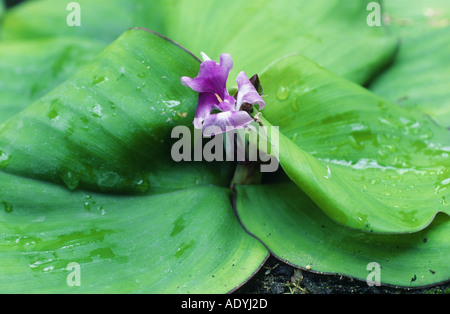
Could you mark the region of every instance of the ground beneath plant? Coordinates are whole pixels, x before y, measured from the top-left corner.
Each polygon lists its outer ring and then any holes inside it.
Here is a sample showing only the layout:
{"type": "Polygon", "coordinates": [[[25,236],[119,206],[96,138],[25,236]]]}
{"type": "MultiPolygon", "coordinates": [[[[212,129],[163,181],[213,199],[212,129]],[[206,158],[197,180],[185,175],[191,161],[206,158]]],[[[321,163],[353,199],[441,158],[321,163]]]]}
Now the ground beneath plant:
{"type": "Polygon", "coordinates": [[[235,294],[450,294],[450,282],[422,289],[412,288],[398,288],[381,286],[379,287],[374,286],[370,287],[364,282],[338,275],[322,275],[295,268],[282,262],[274,257],[270,257],[258,273],[248,282],[235,292],[235,294]]]}

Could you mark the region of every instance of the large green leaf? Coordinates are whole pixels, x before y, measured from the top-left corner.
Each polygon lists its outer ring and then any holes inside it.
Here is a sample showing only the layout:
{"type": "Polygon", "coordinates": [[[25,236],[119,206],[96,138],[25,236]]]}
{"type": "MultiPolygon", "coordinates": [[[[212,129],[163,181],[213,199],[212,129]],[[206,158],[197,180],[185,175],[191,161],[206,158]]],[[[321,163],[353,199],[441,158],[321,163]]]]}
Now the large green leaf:
{"type": "Polygon", "coordinates": [[[295,266],[321,273],[341,274],[364,280],[375,280],[369,271],[374,271],[369,264],[375,262],[381,267],[380,278],[382,284],[411,287],[425,286],[450,280],[450,266],[448,262],[450,251],[450,243],[448,235],[450,231],[450,221],[448,216],[440,214],[427,229],[413,234],[391,235],[370,234],[356,231],[337,224],[328,217],[293,183],[280,184],[257,186],[237,186],[237,210],[240,218],[245,227],[265,244],[275,256],[295,266]]]}
{"type": "Polygon", "coordinates": [[[20,111],[64,81],[78,70],[88,61],[92,60],[103,48],[103,44],[97,42],[79,39],[64,39],[48,39],[32,40],[13,42],[4,42],[0,43],[0,122],[4,121],[20,111]]]}
{"type": "Polygon", "coordinates": [[[267,256],[267,251],[257,240],[246,234],[237,221],[230,202],[229,189],[211,186],[199,186],[171,192],[136,197],[104,195],[84,191],[70,192],[65,188],[0,172],[0,199],[5,209],[0,211],[0,258],[2,267],[0,273],[0,291],[4,293],[226,293],[238,287],[259,268],[267,256]],[[71,263],[77,263],[80,268],[81,285],[73,287],[66,283],[73,269],[67,267],[71,263]]]}
{"type": "Polygon", "coordinates": [[[26,2],[8,11],[4,19],[2,33],[2,38],[7,40],[55,36],[65,37],[72,36],[103,40],[108,43],[114,40],[130,27],[146,27],[156,31],[162,32],[162,16],[159,9],[160,1],[120,0],[83,0],[75,1],[79,6],[81,26],[69,26],[67,20],[74,21],[72,13],[76,13],[76,9],[68,6],[71,1],[49,0],[36,0],[26,2]]]}
{"type": "Polygon", "coordinates": [[[170,158],[170,131],[176,118],[179,124],[191,124],[197,95],[186,90],[179,81],[182,74],[192,74],[198,70],[199,60],[175,44],[151,32],[135,29],[127,32],[72,78],[8,121],[1,125],[0,187],[0,291],[6,293],[222,293],[232,291],[244,282],[262,265],[268,253],[264,246],[242,229],[235,216],[228,187],[232,173],[229,164],[173,163],[170,158]],[[81,286],[71,286],[72,280],[78,278],[71,265],[79,266],[81,286]],[[116,194],[100,194],[92,190],[114,191],[116,194]],[[65,187],[47,181],[65,183],[65,187]]]}
{"type": "Polygon", "coordinates": [[[193,75],[198,71],[199,61],[193,56],[173,44],[167,44],[168,40],[147,31],[135,29],[127,32],[95,58],[78,73],[20,113],[0,125],[0,167],[7,171],[36,178],[65,184],[69,189],[88,188],[104,191],[117,191],[142,192],[153,161],[170,155],[169,139],[172,128],[179,124],[191,124],[196,108],[197,94],[181,85],[180,76],[193,75]]]}
{"type": "Polygon", "coordinates": [[[401,43],[399,52],[395,59],[394,63],[369,86],[376,93],[386,97],[402,106],[416,108],[427,114],[444,127],[450,127],[450,98],[447,91],[450,78],[450,62],[448,56],[450,52],[448,41],[450,34],[450,5],[448,1],[413,1],[385,1],[385,11],[388,17],[389,25],[401,38],[401,43]]]}
{"type": "Polygon", "coordinates": [[[419,231],[430,223],[437,212],[450,213],[450,159],[450,139],[448,130],[434,124],[428,117],[419,112],[403,109],[391,104],[367,90],[327,71],[302,56],[291,56],[278,61],[261,74],[261,81],[265,89],[267,107],[263,110],[267,125],[279,126],[281,131],[278,146],[281,165],[286,172],[330,217],[343,224],[366,231],[395,233],[419,231]]]}
{"type": "Polygon", "coordinates": [[[336,72],[360,83],[364,82],[380,69],[391,58],[396,46],[396,39],[388,34],[383,27],[368,27],[366,20],[369,13],[366,8],[369,1],[352,2],[340,0],[301,1],[285,0],[245,1],[210,1],[200,0],[178,1],[156,0],[151,1],[99,0],[86,0],[78,1],[81,9],[81,27],[69,27],[66,22],[67,17],[71,12],[66,10],[67,3],[56,0],[38,0],[26,3],[8,12],[5,18],[3,37],[7,39],[17,39],[47,36],[81,36],[101,39],[109,42],[130,27],[145,27],[160,32],[198,54],[203,51],[216,59],[220,53],[227,52],[232,54],[235,60],[235,69],[231,76],[235,77],[238,71],[245,70],[252,74],[262,70],[265,66],[277,58],[292,53],[302,53],[336,72]]]}
{"type": "Polygon", "coordinates": [[[227,1],[213,0],[208,1],[200,0],[164,1],[168,12],[166,20],[166,35],[197,54],[204,52],[216,60],[223,51],[232,54],[235,64],[234,70],[229,77],[235,78],[239,71],[245,70],[249,76],[259,72],[269,64],[278,58],[291,53],[301,53],[331,70],[362,84],[389,60],[396,46],[396,39],[386,33],[384,27],[368,27],[366,20],[369,13],[365,8],[370,1],[320,0],[313,1],[301,0],[253,0],[249,1],[231,0],[227,1]]]}

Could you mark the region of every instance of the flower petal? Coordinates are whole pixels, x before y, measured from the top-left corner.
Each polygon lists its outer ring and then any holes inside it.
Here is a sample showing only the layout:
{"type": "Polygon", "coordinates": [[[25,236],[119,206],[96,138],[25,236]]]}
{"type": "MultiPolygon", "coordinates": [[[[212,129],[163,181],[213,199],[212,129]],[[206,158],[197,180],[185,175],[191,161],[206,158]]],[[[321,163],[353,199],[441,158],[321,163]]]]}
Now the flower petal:
{"type": "Polygon", "coordinates": [[[212,89],[211,85],[209,81],[203,78],[197,77],[193,79],[185,76],[181,78],[181,83],[185,86],[189,87],[193,90],[200,93],[208,92],[212,89]]]}
{"type": "Polygon", "coordinates": [[[193,123],[195,128],[200,129],[202,129],[202,125],[204,120],[210,115],[211,111],[215,108],[219,109],[218,107],[219,103],[217,99],[214,94],[208,93],[200,93],[199,96],[198,101],[197,108],[194,121],[193,123]]]}
{"type": "Polygon", "coordinates": [[[218,105],[218,109],[221,111],[236,111],[235,109],[235,105],[236,101],[233,96],[228,96],[230,95],[226,96],[223,102],[222,102],[218,105]]]}
{"type": "Polygon", "coordinates": [[[205,61],[201,63],[199,73],[197,77],[193,79],[186,77],[182,77],[181,81],[183,85],[187,86],[200,93],[213,93],[218,95],[223,100],[229,95],[226,86],[229,73],[234,65],[231,57],[229,54],[222,54],[220,58],[220,64],[212,60],[208,60],[209,58],[204,54],[205,61]]]}
{"type": "Polygon", "coordinates": [[[220,65],[225,68],[228,69],[228,73],[229,72],[231,71],[233,67],[233,63],[231,55],[229,54],[223,53],[225,54],[221,54],[220,59],[220,65]]]}
{"type": "Polygon", "coordinates": [[[260,110],[265,107],[265,103],[249,79],[244,71],[239,73],[237,79],[238,89],[237,102],[236,106],[237,110],[240,110],[241,105],[245,103],[249,104],[254,105],[258,104],[260,110]]]}
{"type": "Polygon", "coordinates": [[[247,112],[243,111],[228,111],[209,115],[205,120],[203,126],[203,134],[206,136],[211,136],[217,134],[226,132],[235,129],[242,129],[246,127],[250,123],[254,120],[247,112]],[[212,127],[215,127],[213,131],[211,131],[212,127]],[[222,130],[218,133],[217,130],[222,130]]]}

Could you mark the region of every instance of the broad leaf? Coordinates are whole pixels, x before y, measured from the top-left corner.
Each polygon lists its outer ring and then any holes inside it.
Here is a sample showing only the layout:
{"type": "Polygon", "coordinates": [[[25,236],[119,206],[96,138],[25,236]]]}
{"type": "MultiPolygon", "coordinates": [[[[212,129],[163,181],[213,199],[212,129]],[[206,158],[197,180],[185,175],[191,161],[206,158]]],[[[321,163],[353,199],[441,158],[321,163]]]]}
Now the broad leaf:
{"type": "Polygon", "coordinates": [[[109,42],[130,27],[144,27],[160,32],[198,54],[203,51],[216,59],[220,53],[227,52],[232,54],[235,60],[235,69],[231,77],[236,77],[237,71],[244,69],[251,75],[260,71],[274,60],[287,54],[300,52],[338,73],[360,83],[364,82],[386,64],[394,52],[396,45],[396,39],[388,34],[383,27],[368,27],[367,22],[367,0],[358,3],[339,0],[304,1],[284,0],[247,1],[243,6],[241,1],[206,1],[200,0],[178,1],[156,0],[152,1],[98,0],[86,0],[78,1],[81,9],[81,27],[69,27],[66,21],[71,12],[67,10],[67,3],[56,0],[39,0],[26,3],[8,13],[5,18],[3,38],[12,39],[52,36],[80,36],[99,39],[109,42]]]}
{"type": "Polygon", "coordinates": [[[165,39],[143,30],[129,30],[75,75],[17,115],[0,125],[0,168],[13,173],[64,184],[70,189],[87,188],[104,191],[141,192],[154,160],[170,157],[170,148],[167,144],[173,127],[179,124],[192,124],[198,94],[181,86],[180,77],[198,72],[199,62],[196,58],[165,39]]]}
{"type": "Polygon", "coordinates": [[[450,98],[448,92],[448,83],[450,79],[450,62],[448,57],[450,53],[448,42],[450,34],[450,6],[448,1],[433,1],[429,2],[417,1],[386,1],[385,8],[388,24],[400,37],[401,43],[399,52],[395,59],[394,63],[369,86],[374,92],[385,97],[402,106],[416,108],[427,114],[444,127],[450,128],[450,98]]]}
{"type": "Polygon", "coordinates": [[[374,262],[380,266],[380,278],[382,284],[411,287],[425,286],[450,280],[450,269],[448,258],[450,251],[450,243],[448,235],[450,231],[450,221],[448,216],[440,214],[427,229],[413,234],[389,235],[368,234],[350,229],[337,224],[328,217],[293,183],[256,186],[237,186],[237,211],[244,226],[264,243],[274,255],[290,264],[319,273],[341,274],[365,281],[367,279],[375,281],[374,270],[370,264],[374,262]]]}
{"type": "Polygon", "coordinates": [[[260,72],[268,65],[278,58],[288,54],[301,53],[331,70],[359,83],[363,83],[381,68],[391,58],[396,46],[396,39],[388,34],[383,27],[368,27],[366,20],[369,13],[366,9],[368,1],[322,0],[318,1],[296,0],[255,0],[243,2],[239,0],[222,1],[218,0],[205,1],[201,0],[163,1],[168,12],[166,19],[166,35],[173,39],[198,55],[203,51],[213,59],[217,59],[221,53],[226,52],[231,54],[235,63],[234,71],[229,76],[234,79],[239,71],[245,70],[249,76],[260,72]]]}
{"type": "MultiPolygon", "coordinates": [[[[5,293],[227,293],[238,287],[258,269],[267,257],[267,251],[257,240],[246,234],[237,221],[230,200],[229,189],[211,186],[199,186],[171,192],[136,197],[103,195],[85,191],[71,192],[59,186],[0,173],[0,228],[0,259],[2,267],[0,273],[0,292],[5,293]],[[73,263],[79,267],[80,273],[74,273],[73,263]],[[78,277],[80,286],[75,286],[78,277]]],[[[183,178],[189,180],[189,173],[183,178]]],[[[175,170],[183,173],[183,168],[175,170]]],[[[196,172],[203,172],[199,167],[196,172]]]]}
{"type": "Polygon", "coordinates": [[[165,38],[148,31],[135,29],[127,32],[76,75],[1,126],[0,183],[0,291],[6,293],[221,293],[232,291],[249,278],[264,263],[268,253],[263,245],[244,231],[236,219],[231,203],[231,193],[228,187],[232,173],[229,164],[177,164],[170,161],[170,133],[173,123],[189,125],[195,110],[196,95],[186,90],[179,81],[180,75],[193,74],[200,64],[196,58],[165,38]],[[112,194],[100,194],[92,190],[116,192],[112,194]],[[55,181],[65,185],[57,185],[46,181],[55,181]]]}
{"type": "Polygon", "coordinates": [[[391,104],[367,90],[327,71],[302,56],[292,56],[278,61],[266,70],[260,77],[265,90],[267,107],[263,110],[267,125],[279,126],[281,131],[278,147],[282,167],[294,182],[298,184],[330,217],[345,225],[366,231],[395,233],[412,232],[425,228],[438,212],[450,213],[450,165],[449,161],[450,139],[448,130],[434,124],[427,116],[415,111],[403,109],[391,104]]]}
{"type": "Polygon", "coordinates": [[[0,122],[4,121],[25,108],[33,102],[54,88],[76,72],[87,62],[92,60],[103,48],[103,44],[92,41],[77,39],[42,39],[38,40],[34,40],[11,42],[0,42],[0,122]]]}
{"type": "Polygon", "coordinates": [[[68,6],[72,1],[48,0],[35,0],[24,3],[8,11],[3,22],[2,38],[6,40],[13,40],[29,38],[58,36],[63,37],[75,36],[101,40],[108,43],[114,40],[129,28],[134,27],[146,27],[156,31],[162,32],[162,24],[158,1],[120,0],[80,0],[75,2],[79,7],[68,6]],[[80,26],[72,25],[78,19],[75,15],[79,12],[80,26]]]}

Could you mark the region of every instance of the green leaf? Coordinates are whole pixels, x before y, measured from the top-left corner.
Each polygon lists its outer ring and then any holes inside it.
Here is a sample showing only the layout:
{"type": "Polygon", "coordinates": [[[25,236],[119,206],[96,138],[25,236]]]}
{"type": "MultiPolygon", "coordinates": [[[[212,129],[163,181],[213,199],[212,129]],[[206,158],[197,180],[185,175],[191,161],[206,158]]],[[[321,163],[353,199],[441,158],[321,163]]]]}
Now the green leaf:
{"type": "Polygon", "coordinates": [[[1,37],[8,40],[26,39],[40,37],[64,37],[75,36],[101,40],[108,43],[114,40],[129,28],[134,27],[146,27],[156,31],[162,32],[162,24],[158,1],[120,0],[78,0],[81,26],[70,26],[66,20],[73,21],[77,18],[70,14],[76,14],[78,9],[67,6],[71,1],[49,0],[37,0],[24,3],[8,11],[5,15],[1,37]]]}
{"type": "MultiPolygon", "coordinates": [[[[245,233],[238,222],[231,206],[229,189],[213,186],[198,186],[170,192],[141,196],[104,195],[85,191],[70,192],[65,188],[0,172],[0,260],[2,267],[0,274],[0,292],[5,293],[227,293],[238,287],[258,269],[267,257],[267,251],[257,240],[245,233]],[[79,276],[70,266],[72,262],[79,266],[79,276]],[[75,281],[80,278],[80,287],[67,284],[75,281]]],[[[196,167],[197,172],[202,173],[202,167],[196,167]]],[[[185,172],[181,166],[176,172],[185,172]]],[[[189,173],[182,178],[189,180],[189,173]]]]}
{"type": "Polygon", "coordinates": [[[230,164],[175,163],[170,160],[171,128],[179,124],[190,125],[194,114],[197,95],[180,84],[180,75],[192,75],[198,71],[199,60],[169,40],[149,31],[134,29],[128,31],[73,77],[0,126],[0,265],[0,291],[6,293],[221,293],[233,291],[260,268],[268,254],[264,246],[242,229],[235,216],[228,187],[232,174],[230,164]],[[81,286],[72,286],[78,279],[81,286]],[[115,192],[103,194],[94,191],[115,192]],[[56,185],[50,181],[66,185],[56,185]]]}
{"type": "Polygon", "coordinates": [[[450,79],[450,62],[448,57],[450,50],[447,43],[450,35],[450,6],[448,1],[433,1],[429,2],[417,1],[413,2],[397,1],[386,1],[385,11],[388,17],[389,25],[392,30],[399,34],[401,41],[400,49],[393,64],[369,86],[374,92],[391,100],[402,106],[416,108],[427,114],[444,127],[450,128],[450,98],[447,91],[447,86],[450,79]]]}
{"type": "Polygon", "coordinates": [[[450,213],[450,165],[449,160],[450,138],[447,130],[434,124],[428,117],[418,112],[397,107],[357,85],[326,71],[302,56],[292,56],[280,60],[265,71],[260,77],[265,90],[267,107],[263,110],[266,125],[280,126],[279,143],[273,143],[278,146],[281,165],[292,180],[300,187],[331,217],[338,222],[354,228],[372,232],[389,233],[413,232],[425,228],[438,212],[450,213]]]}
{"type": "Polygon", "coordinates": [[[127,32],[112,44],[76,74],[17,115],[0,125],[0,167],[9,172],[44,180],[65,184],[69,189],[84,188],[103,191],[142,192],[144,182],[152,168],[153,161],[170,156],[171,129],[178,124],[190,125],[193,120],[198,94],[180,84],[180,76],[193,75],[198,71],[199,61],[194,57],[166,39],[144,30],[135,29],[127,32]]]}
{"type": "Polygon", "coordinates": [[[86,62],[90,61],[104,48],[104,44],[83,39],[64,39],[45,39],[10,42],[0,42],[0,122],[4,121],[25,108],[33,102],[57,86],[81,68],[86,62]]]}
{"type": "Polygon", "coordinates": [[[450,218],[445,215],[438,215],[433,223],[426,229],[413,234],[391,235],[368,234],[350,229],[337,224],[324,214],[305,193],[292,183],[257,186],[237,186],[237,212],[244,226],[264,243],[274,255],[290,264],[319,273],[340,274],[363,280],[374,280],[372,266],[367,269],[370,263],[375,262],[381,266],[380,278],[382,284],[411,287],[427,286],[450,280],[450,268],[448,262],[450,251],[450,243],[448,235],[450,231],[450,218]]]}
{"type": "Polygon", "coordinates": [[[233,56],[235,66],[229,78],[235,78],[239,71],[245,70],[249,76],[260,72],[268,65],[278,58],[293,53],[301,53],[327,68],[356,82],[363,83],[381,68],[391,58],[396,46],[396,39],[388,34],[383,27],[368,27],[366,20],[369,13],[366,9],[368,1],[322,0],[318,1],[280,0],[255,0],[242,2],[238,0],[222,1],[184,0],[186,1],[164,1],[167,11],[165,20],[167,36],[178,42],[198,55],[203,51],[210,57],[217,60],[221,53],[228,52],[233,56]]]}

